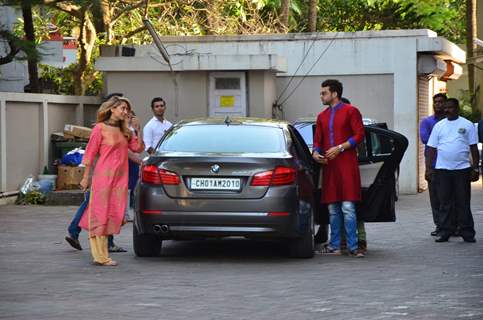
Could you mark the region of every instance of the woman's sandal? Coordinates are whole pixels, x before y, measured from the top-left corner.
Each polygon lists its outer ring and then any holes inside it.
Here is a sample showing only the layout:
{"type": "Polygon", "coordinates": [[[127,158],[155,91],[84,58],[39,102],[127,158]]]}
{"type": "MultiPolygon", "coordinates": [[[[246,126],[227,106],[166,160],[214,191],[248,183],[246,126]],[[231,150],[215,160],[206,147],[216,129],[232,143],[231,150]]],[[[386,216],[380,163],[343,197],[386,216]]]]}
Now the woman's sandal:
{"type": "Polygon", "coordinates": [[[117,266],[118,264],[119,263],[113,260],[109,260],[111,261],[108,261],[104,263],[97,262],[93,262],[94,265],[101,266],[117,266]]]}

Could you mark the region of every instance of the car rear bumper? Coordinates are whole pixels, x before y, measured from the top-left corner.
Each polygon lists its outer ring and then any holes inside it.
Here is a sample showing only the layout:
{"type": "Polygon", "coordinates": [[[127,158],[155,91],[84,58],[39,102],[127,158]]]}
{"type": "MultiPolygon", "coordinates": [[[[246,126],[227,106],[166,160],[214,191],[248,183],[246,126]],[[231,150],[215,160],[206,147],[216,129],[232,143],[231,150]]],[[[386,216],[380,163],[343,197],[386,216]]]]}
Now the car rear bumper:
{"type": "Polygon", "coordinates": [[[311,210],[309,206],[301,204],[293,187],[287,187],[284,193],[279,189],[274,192],[268,191],[262,199],[174,199],[167,197],[164,193],[147,186],[140,186],[137,197],[135,222],[140,234],[155,234],[164,239],[177,239],[203,237],[220,237],[237,236],[271,238],[294,238],[299,237],[306,232],[310,219],[311,210]],[[163,226],[163,231],[159,230],[163,226]]]}
{"type": "Polygon", "coordinates": [[[281,212],[272,213],[264,212],[199,212],[163,211],[155,214],[149,213],[137,212],[136,222],[142,233],[155,234],[160,236],[165,239],[171,239],[189,237],[221,237],[234,236],[286,238],[297,237],[304,232],[297,227],[301,224],[297,213],[281,212]]]}

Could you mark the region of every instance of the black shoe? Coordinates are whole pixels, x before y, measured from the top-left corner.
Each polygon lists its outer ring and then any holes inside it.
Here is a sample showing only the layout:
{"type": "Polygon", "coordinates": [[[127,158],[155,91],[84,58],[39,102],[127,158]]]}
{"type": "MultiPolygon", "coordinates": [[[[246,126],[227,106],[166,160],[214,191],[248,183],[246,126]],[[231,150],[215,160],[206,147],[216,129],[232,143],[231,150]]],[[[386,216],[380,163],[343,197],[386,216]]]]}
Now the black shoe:
{"type": "Polygon", "coordinates": [[[110,253],[114,253],[127,252],[127,250],[125,250],[125,249],[114,244],[114,245],[109,247],[108,250],[110,253]]]}
{"type": "Polygon", "coordinates": [[[438,236],[439,235],[439,231],[440,230],[436,229],[429,234],[432,236],[438,236]]]}
{"type": "Polygon", "coordinates": [[[442,242],[448,242],[449,238],[448,236],[438,236],[435,240],[435,242],[441,243],[442,242]]]}
{"type": "Polygon", "coordinates": [[[78,239],[74,239],[69,235],[65,237],[65,239],[69,244],[70,245],[74,248],[78,250],[82,250],[82,248],[78,239]]]}
{"type": "Polygon", "coordinates": [[[469,238],[469,237],[464,238],[466,237],[463,237],[464,242],[473,243],[477,242],[475,241],[477,240],[473,237],[469,238]]]}

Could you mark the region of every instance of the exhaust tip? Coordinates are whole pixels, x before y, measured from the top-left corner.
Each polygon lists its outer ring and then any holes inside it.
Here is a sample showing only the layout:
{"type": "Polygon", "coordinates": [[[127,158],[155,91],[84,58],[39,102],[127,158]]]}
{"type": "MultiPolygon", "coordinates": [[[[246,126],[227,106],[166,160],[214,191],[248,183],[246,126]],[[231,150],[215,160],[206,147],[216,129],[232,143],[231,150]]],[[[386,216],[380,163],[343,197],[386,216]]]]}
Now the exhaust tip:
{"type": "Polygon", "coordinates": [[[153,231],[156,233],[168,233],[169,231],[169,226],[167,225],[154,225],[153,227],[153,231]]]}

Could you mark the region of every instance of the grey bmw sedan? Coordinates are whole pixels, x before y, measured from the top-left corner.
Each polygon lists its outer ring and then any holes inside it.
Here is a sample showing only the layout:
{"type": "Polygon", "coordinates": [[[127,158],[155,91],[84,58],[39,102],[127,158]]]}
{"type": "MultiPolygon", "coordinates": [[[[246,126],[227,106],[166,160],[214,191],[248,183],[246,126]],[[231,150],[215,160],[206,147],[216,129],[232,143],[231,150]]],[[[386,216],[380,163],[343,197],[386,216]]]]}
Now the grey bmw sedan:
{"type": "Polygon", "coordinates": [[[277,239],[286,243],[291,257],[310,258],[314,253],[314,211],[319,201],[315,197],[317,177],[309,151],[302,137],[288,122],[250,118],[212,118],[180,122],[171,128],[160,141],[154,154],[144,161],[141,170],[141,178],[136,188],[135,216],[133,230],[134,251],[139,257],[160,255],[163,240],[239,236],[249,238],[277,239]]]}

